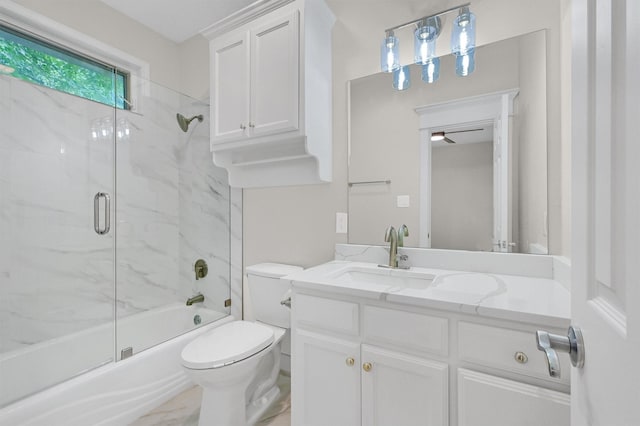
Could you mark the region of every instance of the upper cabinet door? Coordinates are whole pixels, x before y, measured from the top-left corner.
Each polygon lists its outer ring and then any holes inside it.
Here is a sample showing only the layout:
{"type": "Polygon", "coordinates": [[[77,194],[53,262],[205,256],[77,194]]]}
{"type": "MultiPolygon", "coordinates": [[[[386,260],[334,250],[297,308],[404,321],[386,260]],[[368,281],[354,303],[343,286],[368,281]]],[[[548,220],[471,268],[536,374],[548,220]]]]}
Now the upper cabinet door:
{"type": "Polygon", "coordinates": [[[239,32],[219,39],[211,44],[212,72],[212,79],[211,83],[213,100],[212,114],[214,118],[212,137],[212,143],[216,143],[240,139],[247,136],[249,132],[249,87],[249,52],[247,32],[239,32]]]}
{"type": "Polygon", "coordinates": [[[252,136],[261,136],[284,131],[297,130],[299,125],[299,13],[297,10],[267,22],[254,28],[250,32],[251,48],[251,76],[250,131],[252,136]]]}

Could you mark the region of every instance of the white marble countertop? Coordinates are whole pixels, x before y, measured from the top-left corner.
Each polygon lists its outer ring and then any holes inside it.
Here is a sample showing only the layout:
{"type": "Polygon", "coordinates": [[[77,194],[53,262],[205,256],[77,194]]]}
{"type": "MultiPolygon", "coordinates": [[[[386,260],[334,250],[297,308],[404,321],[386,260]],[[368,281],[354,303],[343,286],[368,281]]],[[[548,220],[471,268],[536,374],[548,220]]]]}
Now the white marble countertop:
{"type": "Polygon", "coordinates": [[[374,263],[335,260],[288,276],[294,289],[311,289],[400,304],[430,308],[486,317],[544,325],[551,327],[566,328],[570,323],[570,291],[559,282],[549,278],[531,277],[481,272],[469,272],[419,267],[411,267],[408,271],[380,268],[374,263]],[[434,277],[423,285],[400,286],[385,282],[384,275],[434,277]],[[342,279],[344,273],[353,269],[368,270],[381,278],[376,280],[342,279]]]}

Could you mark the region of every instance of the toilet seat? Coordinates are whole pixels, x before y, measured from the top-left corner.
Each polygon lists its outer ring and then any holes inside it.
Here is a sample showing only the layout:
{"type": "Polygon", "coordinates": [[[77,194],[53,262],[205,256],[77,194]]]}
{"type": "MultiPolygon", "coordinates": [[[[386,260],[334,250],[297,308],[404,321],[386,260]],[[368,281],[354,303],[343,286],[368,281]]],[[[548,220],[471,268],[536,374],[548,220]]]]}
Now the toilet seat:
{"type": "Polygon", "coordinates": [[[186,368],[195,369],[214,369],[229,365],[248,358],[269,347],[274,341],[274,332],[272,328],[258,323],[247,321],[234,321],[216,328],[186,345],[182,352],[182,363],[186,368]]]}

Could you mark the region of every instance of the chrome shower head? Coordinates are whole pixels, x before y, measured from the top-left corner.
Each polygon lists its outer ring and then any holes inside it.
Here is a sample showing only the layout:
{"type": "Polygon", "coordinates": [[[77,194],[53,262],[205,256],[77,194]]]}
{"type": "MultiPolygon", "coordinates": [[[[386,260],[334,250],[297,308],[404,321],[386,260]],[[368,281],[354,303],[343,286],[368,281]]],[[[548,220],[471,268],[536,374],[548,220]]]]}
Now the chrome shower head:
{"type": "Polygon", "coordinates": [[[203,115],[200,115],[194,116],[188,119],[181,114],[177,112],[176,117],[179,125],[183,132],[187,132],[190,122],[196,119],[200,122],[204,121],[203,120],[203,115]]]}

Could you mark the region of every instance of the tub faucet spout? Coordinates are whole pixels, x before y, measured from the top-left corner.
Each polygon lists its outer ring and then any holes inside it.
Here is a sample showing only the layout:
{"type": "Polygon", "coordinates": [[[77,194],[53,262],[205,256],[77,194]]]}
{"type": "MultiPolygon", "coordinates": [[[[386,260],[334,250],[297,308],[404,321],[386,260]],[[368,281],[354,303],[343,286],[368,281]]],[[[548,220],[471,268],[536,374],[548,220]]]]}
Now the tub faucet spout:
{"type": "Polygon", "coordinates": [[[204,302],[204,295],[200,294],[198,294],[188,299],[187,298],[186,305],[189,306],[190,306],[194,304],[195,303],[200,303],[204,302]]]}

